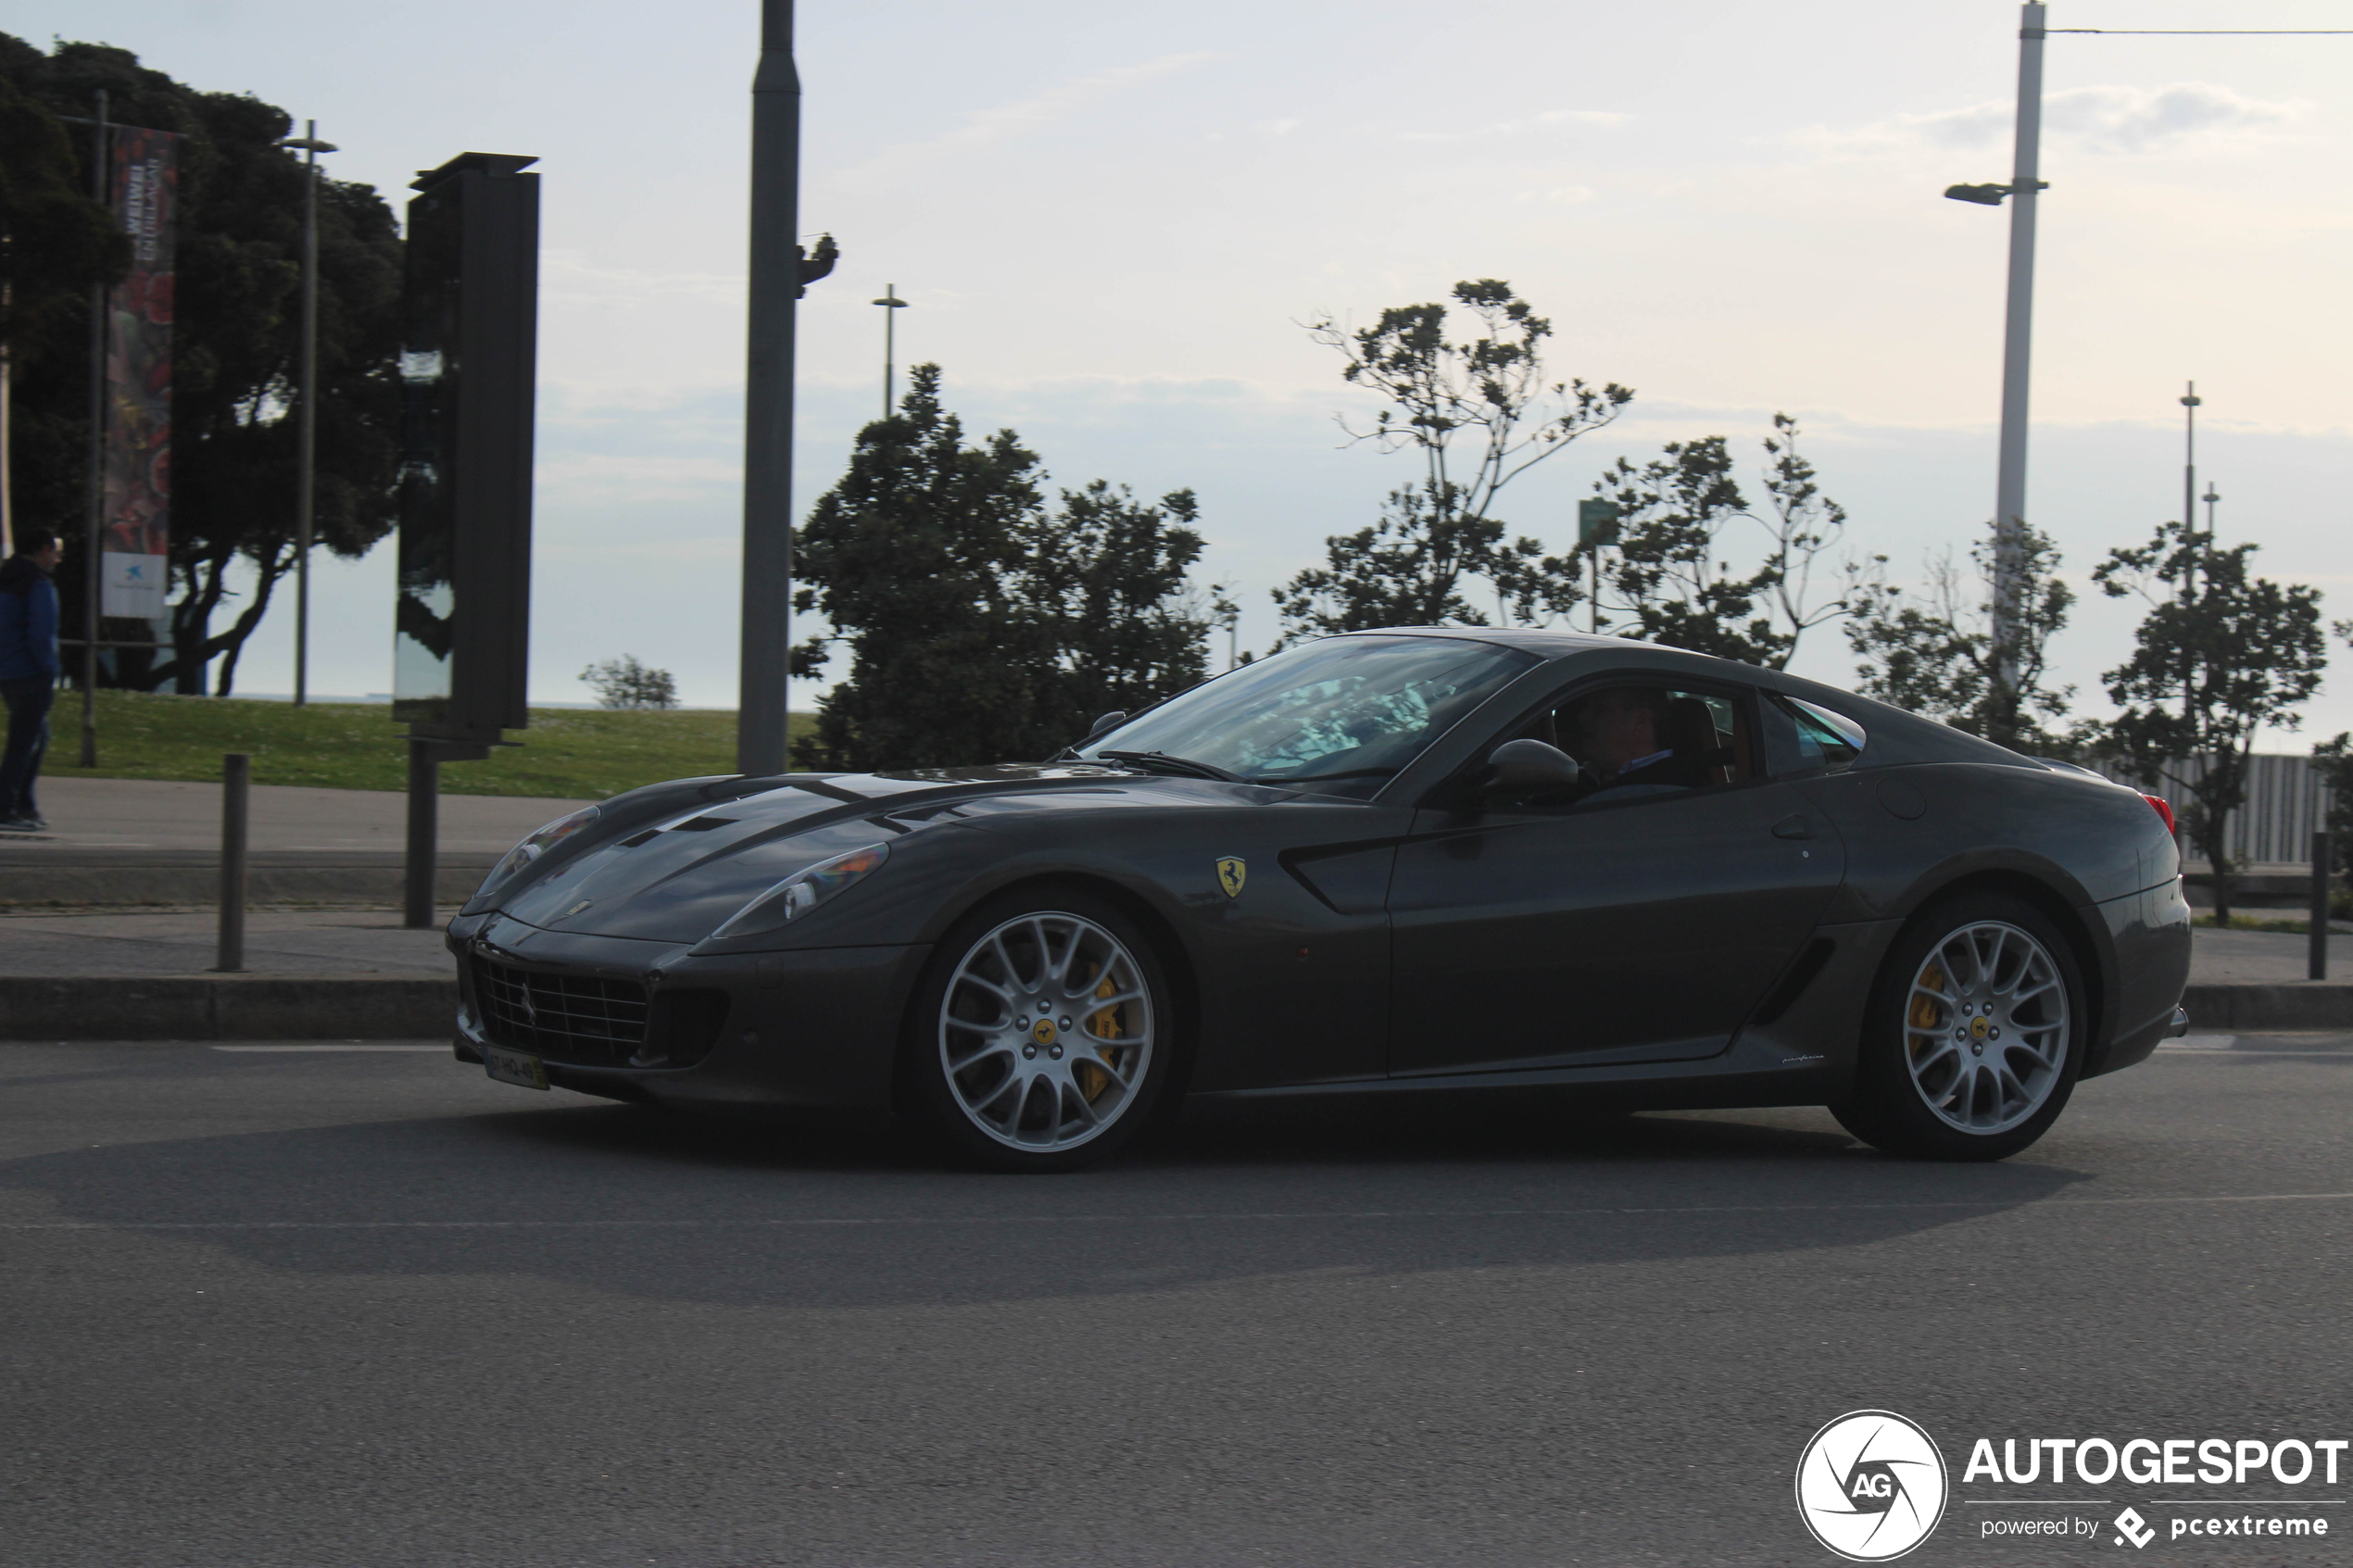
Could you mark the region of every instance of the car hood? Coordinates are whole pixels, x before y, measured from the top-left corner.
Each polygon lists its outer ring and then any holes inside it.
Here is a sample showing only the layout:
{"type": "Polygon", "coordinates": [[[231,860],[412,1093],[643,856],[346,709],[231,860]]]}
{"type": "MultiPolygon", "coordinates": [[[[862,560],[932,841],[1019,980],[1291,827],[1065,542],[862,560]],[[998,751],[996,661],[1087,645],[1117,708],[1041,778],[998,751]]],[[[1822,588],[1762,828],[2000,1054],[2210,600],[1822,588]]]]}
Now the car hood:
{"type": "Polygon", "coordinates": [[[877,842],[888,843],[895,857],[1010,810],[1252,806],[1294,795],[1257,785],[1134,773],[1085,764],[1038,764],[863,774],[799,776],[752,794],[688,805],[650,822],[638,820],[495,895],[496,908],[525,924],[568,932],[681,943],[699,942],[749,902],[810,865],[877,842]]]}

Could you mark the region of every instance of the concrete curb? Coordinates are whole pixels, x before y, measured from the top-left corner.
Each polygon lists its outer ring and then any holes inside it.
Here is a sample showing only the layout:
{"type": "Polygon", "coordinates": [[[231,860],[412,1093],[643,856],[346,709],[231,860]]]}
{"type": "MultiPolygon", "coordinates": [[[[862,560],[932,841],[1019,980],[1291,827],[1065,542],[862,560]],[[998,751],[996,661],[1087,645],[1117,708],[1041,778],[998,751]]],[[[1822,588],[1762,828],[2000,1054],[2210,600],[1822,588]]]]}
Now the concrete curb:
{"type": "Polygon", "coordinates": [[[414,1039],[448,1034],[459,999],[455,979],[425,976],[205,974],[178,976],[40,978],[0,976],[0,1041],[131,1040],[414,1039]]]}
{"type": "MultiPolygon", "coordinates": [[[[17,863],[7,867],[0,908],[215,905],[220,895],[220,872],[214,867],[104,868],[86,866],[37,867],[17,863]]],[[[247,873],[248,903],[373,904],[398,905],[405,890],[404,872],[396,867],[252,867],[247,873]]],[[[487,872],[487,865],[437,865],[434,894],[438,903],[461,904],[471,897],[487,872]]]]}
{"type": "Polygon", "coordinates": [[[2310,981],[2191,985],[2183,1000],[2195,1030],[2234,1033],[2252,1033],[2272,1030],[2298,1031],[2353,1030],[2353,982],[2310,981]]]}
{"type": "MultiPolygon", "coordinates": [[[[455,979],[420,976],[198,974],[141,977],[0,977],[0,1040],[237,1040],[428,1038],[448,1032],[458,1000],[455,979]]],[[[2353,1030],[2353,982],[2303,982],[2192,985],[2183,999],[2195,1030],[2215,1032],[2353,1030]]]]}

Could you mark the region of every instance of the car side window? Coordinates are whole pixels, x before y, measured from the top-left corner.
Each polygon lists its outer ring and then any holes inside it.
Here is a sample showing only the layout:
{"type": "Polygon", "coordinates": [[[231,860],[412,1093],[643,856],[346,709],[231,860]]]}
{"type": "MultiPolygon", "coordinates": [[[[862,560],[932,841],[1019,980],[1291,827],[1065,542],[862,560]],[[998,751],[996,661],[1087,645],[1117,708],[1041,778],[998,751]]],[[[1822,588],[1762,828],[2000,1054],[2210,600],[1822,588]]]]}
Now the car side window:
{"type": "Polygon", "coordinates": [[[1746,704],[1730,693],[1677,688],[1656,682],[1629,681],[1579,690],[1506,738],[1535,738],[1564,751],[1580,764],[1579,786],[1539,804],[1582,807],[1620,804],[1644,798],[1666,797],[1738,784],[1762,775],[1746,704]]]}
{"type": "Polygon", "coordinates": [[[1854,763],[1868,744],[1868,733],[1852,719],[1814,704],[1776,694],[1768,694],[1764,708],[1768,762],[1773,773],[1780,776],[1841,771],[1854,763]]]}

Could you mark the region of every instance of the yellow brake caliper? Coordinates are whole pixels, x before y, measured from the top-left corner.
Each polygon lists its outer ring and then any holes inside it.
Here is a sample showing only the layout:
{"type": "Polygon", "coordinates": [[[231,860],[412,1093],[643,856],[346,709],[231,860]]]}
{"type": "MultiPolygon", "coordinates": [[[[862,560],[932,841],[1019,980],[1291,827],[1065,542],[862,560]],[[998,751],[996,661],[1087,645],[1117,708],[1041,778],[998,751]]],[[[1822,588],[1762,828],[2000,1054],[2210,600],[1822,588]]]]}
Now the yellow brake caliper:
{"type": "MultiPolygon", "coordinates": [[[[1944,1010],[1940,1004],[1930,997],[1915,992],[1908,1011],[1909,1022],[1914,1029],[1928,1031],[1941,1029],[1945,1021],[1944,1010]]],[[[1922,974],[1919,985],[1924,989],[1943,995],[1946,988],[1944,975],[1940,965],[1931,964],[1922,974]]]]}
{"type": "MultiPolygon", "coordinates": [[[[1088,1032],[1098,1040],[1115,1040],[1121,1036],[1117,1007],[1107,1007],[1091,1015],[1087,1022],[1088,1032]]],[[[1092,1104],[1112,1083],[1111,1074],[1096,1069],[1081,1076],[1082,1092],[1088,1102],[1092,1104]]],[[[1098,999],[1110,997],[1117,992],[1114,981],[1105,973],[1093,993],[1098,999]]],[[[1095,1054],[1107,1063],[1113,1060],[1111,1049],[1098,1044],[1095,1054]]],[[[1078,1077],[1077,1067],[1093,1067],[1084,1061],[1074,1064],[1074,1075],[1078,1077]]],[[[1094,973],[1101,972],[1099,965],[1094,973]]]]}

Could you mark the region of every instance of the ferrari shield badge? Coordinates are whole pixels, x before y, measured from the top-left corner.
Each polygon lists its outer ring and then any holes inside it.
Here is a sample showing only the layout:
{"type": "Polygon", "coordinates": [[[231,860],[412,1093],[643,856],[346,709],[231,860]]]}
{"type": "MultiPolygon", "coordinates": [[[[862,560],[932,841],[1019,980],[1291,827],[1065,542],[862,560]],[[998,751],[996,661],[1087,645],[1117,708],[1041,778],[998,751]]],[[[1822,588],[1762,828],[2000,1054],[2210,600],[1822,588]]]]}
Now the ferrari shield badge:
{"type": "Polygon", "coordinates": [[[1216,860],[1216,873],[1219,885],[1229,898],[1238,897],[1243,887],[1246,877],[1246,865],[1243,859],[1234,857],[1226,857],[1216,860]]]}

